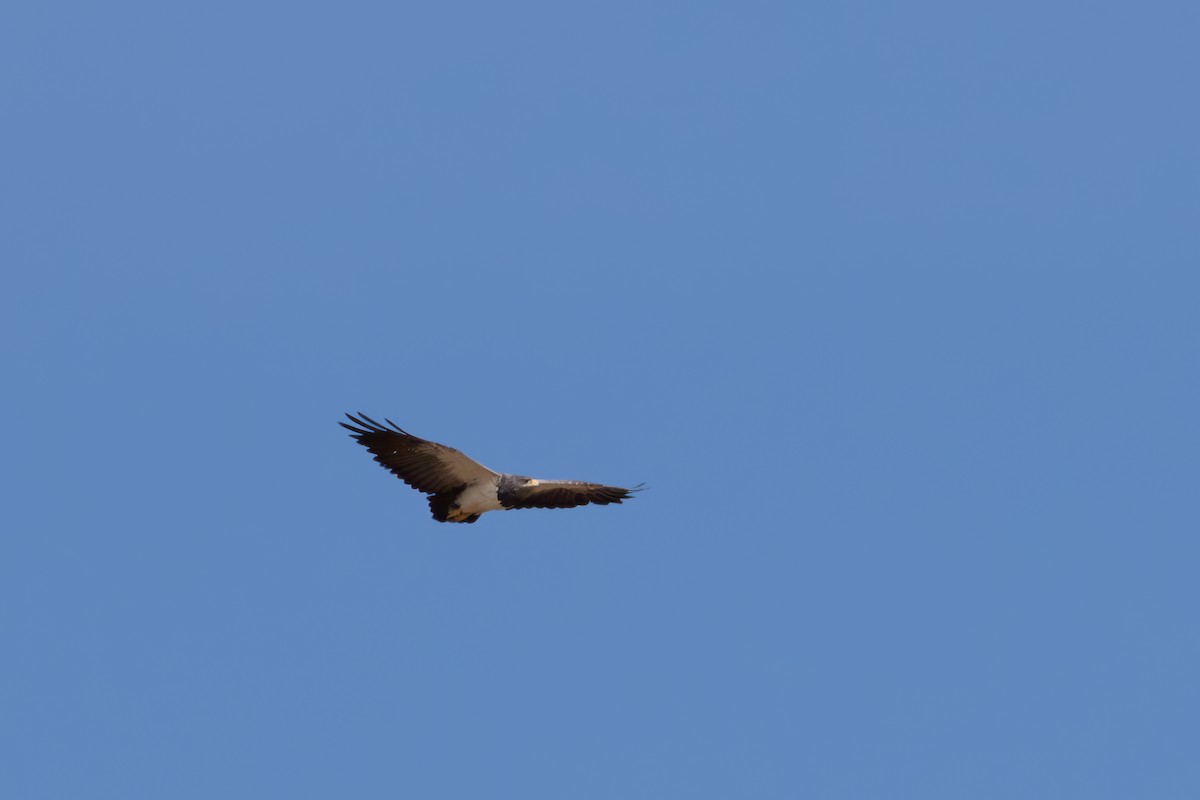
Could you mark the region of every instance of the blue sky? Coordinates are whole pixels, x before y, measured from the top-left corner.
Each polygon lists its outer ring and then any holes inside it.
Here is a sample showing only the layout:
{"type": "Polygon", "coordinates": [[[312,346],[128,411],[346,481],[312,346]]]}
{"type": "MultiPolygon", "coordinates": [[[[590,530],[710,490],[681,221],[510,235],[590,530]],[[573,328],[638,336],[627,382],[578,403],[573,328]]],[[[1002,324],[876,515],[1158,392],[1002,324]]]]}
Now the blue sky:
{"type": "Polygon", "coordinates": [[[1200,794],[1196,512],[1200,262],[1196,8],[1186,3],[510,3],[49,3],[10,4],[0,16],[2,336],[5,370],[4,536],[0,538],[0,794],[6,797],[1193,798],[1200,794]],[[653,486],[624,507],[490,514],[471,527],[434,523],[422,498],[377,467],[335,422],[360,408],[510,472],[653,486]]]}

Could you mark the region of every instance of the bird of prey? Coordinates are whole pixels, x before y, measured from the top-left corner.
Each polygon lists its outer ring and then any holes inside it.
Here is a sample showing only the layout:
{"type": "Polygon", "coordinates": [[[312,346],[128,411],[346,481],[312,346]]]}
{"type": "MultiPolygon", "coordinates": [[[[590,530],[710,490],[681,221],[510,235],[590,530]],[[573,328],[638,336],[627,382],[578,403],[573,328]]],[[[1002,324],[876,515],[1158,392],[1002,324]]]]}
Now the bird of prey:
{"type": "Polygon", "coordinates": [[[641,485],[629,489],[579,481],[534,479],[521,475],[497,473],[476,462],[456,449],[411,435],[385,418],[386,428],[360,412],[358,417],[346,414],[353,424],[338,423],[351,432],[351,436],[372,453],[375,460],[410,486],[426,494],[433,518],[440,522],[474,523],[487,511],[530,508],[569,508],[593,503],[603,505],[620,503],[642,489],[641,485]]]}

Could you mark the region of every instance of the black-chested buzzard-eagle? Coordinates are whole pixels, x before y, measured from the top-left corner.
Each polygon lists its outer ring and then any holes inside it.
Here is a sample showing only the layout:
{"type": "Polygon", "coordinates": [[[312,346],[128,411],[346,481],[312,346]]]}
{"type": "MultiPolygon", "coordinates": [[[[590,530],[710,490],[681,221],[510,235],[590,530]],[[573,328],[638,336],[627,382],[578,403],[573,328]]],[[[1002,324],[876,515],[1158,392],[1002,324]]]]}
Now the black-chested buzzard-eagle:
{"type": "Polygon", "coordinates": [[[603,505],[621,502],[642,489],[640,485],[629,489],[579,481],[533,479],[526,476],[493,472],[454,448],[413,436],[385,418],[388,428],[361,413],[357,417],[347,414],[353,425],[339,422],[341,426],[351,431],[351,436],[370,451],[378,462],[410,486],[426,494],[433,518],[441,522],[474,523],[486,511],[528,508],[569,508],[593,503],[603,505]]]}

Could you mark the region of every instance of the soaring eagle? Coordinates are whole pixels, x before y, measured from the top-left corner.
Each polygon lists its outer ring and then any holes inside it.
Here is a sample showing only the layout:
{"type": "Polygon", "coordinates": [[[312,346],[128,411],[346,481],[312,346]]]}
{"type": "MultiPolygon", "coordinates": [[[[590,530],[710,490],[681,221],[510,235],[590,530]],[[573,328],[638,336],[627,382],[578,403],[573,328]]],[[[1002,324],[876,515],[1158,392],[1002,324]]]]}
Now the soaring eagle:
{"type": "Polygon", "coordinates": [[[520,475],[497,473],[479,464],[456,449],[411,435],[385,418],[388,427],[381,425],[360,412],[358,417],[345,414],[355,424],[338,423],[374,455],[375,460],[410,486],[426,494],[433,518],[441,522],[474,523],[486,511],[528,508],[569,508],[593,503],[603,505],[621,502],[642,489],[640,485],[630,489],[577,481],[534,479],[520,475]]]}

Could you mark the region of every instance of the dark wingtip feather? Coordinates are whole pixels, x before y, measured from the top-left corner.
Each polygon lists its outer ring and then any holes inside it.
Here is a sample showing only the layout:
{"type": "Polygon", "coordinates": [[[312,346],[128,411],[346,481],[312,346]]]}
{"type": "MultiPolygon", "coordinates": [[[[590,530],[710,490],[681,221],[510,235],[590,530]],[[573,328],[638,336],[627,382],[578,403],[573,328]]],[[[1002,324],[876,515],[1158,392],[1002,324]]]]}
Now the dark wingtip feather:
{"type": "Polygon", "coordinates": [[[364,420],[368,419],[360,411],[358,417],[346,412],[345,416],[358,426],[368,429],[372,427],[369,423],[364,420]]]}
{"type": "Polygon", "coordinates": [[[385,419],[387,426],[382,425],[359,410],[356,416],[347,412],[345,416],[353,422],[356,427],[339,422],[342,426],[354,432],[359,436],[375,433],[396,433],[413,438],[417,438],[401,428],[389,419],[385,419]]]}
{"type": "Polygon", "coordinates": [[[344,428],[352,432],[352,437],[356,439],[364,435],[368,432],[340,421],[337,423],[344,428]]]}
{"type": "Polygon", "coordinates": [[[378,432],[384,432],[388,429],[385,428],[377,422],[360,411],[358,413],[360,418],[365,421],[378,432]]]}

